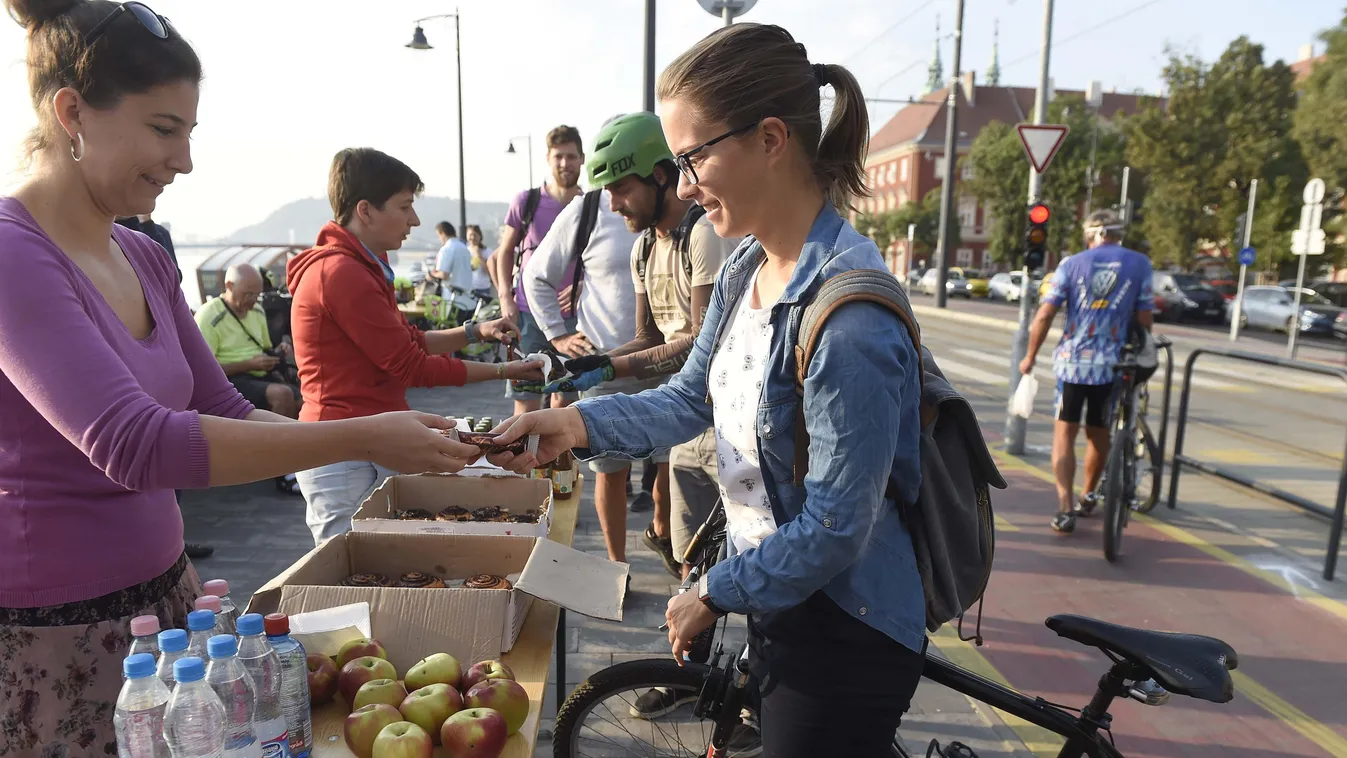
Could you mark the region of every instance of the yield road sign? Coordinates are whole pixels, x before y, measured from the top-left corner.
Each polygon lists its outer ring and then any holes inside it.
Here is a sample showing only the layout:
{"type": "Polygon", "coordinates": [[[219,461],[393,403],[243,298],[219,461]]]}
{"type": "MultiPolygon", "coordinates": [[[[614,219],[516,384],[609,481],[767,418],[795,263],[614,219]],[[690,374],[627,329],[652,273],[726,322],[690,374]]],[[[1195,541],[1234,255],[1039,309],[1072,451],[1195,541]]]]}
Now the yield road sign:
{"type": "Polygon", "coordinates": [[[1069,126],[1062,124],[1017,124],[1016,129],[1031,164],[1038,173],[1044,172],[1069,132],[1069,126]]]}
{"type": "Polygon", "coordinates": [[[1248,266],[1253,265],[1255,261],[1255,249],[1252,247],[1245,247],[1239,251],[1238,258],[1239,265],[1248,266]]]}

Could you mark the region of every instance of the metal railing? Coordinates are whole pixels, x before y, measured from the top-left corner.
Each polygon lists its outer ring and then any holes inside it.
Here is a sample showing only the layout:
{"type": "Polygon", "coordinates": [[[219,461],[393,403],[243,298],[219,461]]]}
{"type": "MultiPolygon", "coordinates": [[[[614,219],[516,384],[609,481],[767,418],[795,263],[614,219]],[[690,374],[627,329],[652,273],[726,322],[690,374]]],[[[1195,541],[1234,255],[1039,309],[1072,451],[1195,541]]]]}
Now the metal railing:
{"type": "Polygon", "coordinates": [[[1323,573],[1325,579],[1331,581],[1334,577],[1347,504],[1347,457],[1340,472],[1335,504],[1331,509],[1319,503],[1218,466],[1184,455],[1183,451],[1194,365],[1200,355],[1209,354],[1237,360],[1339,378],[1347,385],[1347,369],[1285,359],[1246,351],[1215,348],[1197,348],[1188,356],[1184,372],[1184,384],[1180,398],[1173,463],[1168,496],[1168,508],[1175,509],[1180,473],[1184,466],[1252,489],[1301,509],[1331,519],[1331,525],[1323,573]]]}
{"type": "MultiPolygon", "coordinates": [[[[1157,464],[1160,470],[1160,481],[1163,481],[1165,466],[1165,454],[1170,411],[1170,402],[1174,362],[1172,343],[1170,339],[1162,335],[1156,335],[1154,339],[1158,350],[1164,350],[1166,357],[1165,373],[1161,405],[1161,416],[1157,444],[1159,452],[1159,460],[1157,464]]],[[[1157,489],[1162,486],[1157,484],[1157,489]]]]}

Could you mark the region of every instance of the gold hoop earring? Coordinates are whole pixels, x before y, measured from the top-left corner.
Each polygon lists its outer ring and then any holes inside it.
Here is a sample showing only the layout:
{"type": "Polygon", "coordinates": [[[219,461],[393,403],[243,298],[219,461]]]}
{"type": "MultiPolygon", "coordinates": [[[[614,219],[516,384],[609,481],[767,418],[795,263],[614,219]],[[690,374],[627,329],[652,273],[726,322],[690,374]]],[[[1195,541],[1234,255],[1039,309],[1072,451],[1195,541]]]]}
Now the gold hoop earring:
{"type": "Polygon", "coordinates": [[[85,152],[85,145],[82,133],[77,133],[77,139],[71,141],[70,151],[72,158],[75,162],[80,162],[84,156],[85,152]],[[76,141],[78,141],[78,154],[76,154],[76,141]]]}

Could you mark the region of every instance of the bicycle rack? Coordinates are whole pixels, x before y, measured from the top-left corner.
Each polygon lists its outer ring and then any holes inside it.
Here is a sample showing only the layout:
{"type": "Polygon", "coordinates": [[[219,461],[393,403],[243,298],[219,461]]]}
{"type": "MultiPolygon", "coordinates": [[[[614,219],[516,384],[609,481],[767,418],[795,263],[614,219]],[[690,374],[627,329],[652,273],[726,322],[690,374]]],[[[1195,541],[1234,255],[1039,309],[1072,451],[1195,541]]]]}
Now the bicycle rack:
{"type": "Polygon", "coordinates": [[[1184,384],[1180,398],[1173,463],[1167,506],[1173,510],[1176,506],[1179,475],[1184,466],[1252,489],[1301,509],[1331,519],[1331,524],[1323,573],[1324,580],[1333,581],[1344,523],[1344,512],[1347,507],[1347,457],[1340,472],[1335,504],[1331,509],[1321,504],[1212,464],[1184,455],[1183,449],[1194,365],[1199,355],[1210,354],[1227,358],[1339,378],[1347,385],[1347,369],[1284,359],[1246,351],[1215,348],[1198,348],[1193,351],[1186,362],[1184,373],[1184,384]]]}
{"type": "Polygon", "coordinates": [[[1162,488],[1165,468],[1165,455],[1170,409],[1170,402],[1174,360],[1172,342],[1167,338],[1162,336],[1156,338],[1157,349],[1163,350],[1166,355],[1165,374],[1161,405],[1161,416],[1157,444],[1159,452],[1159,479],[1161,483],[1156,489],[1162,488]]]}

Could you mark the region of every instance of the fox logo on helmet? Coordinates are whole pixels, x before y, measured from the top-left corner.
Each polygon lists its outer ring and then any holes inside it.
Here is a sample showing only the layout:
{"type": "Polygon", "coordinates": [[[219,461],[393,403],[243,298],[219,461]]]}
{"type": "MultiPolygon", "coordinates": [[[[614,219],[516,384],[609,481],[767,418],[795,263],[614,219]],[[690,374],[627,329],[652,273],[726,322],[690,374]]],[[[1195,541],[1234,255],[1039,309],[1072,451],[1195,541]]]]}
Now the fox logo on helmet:
{"type": "Polygon", "coordinates": [[[615,159],[611,167],[613,174],[621,174],[631,169],[635,163],[635,158],[634,153],[615,159]]]}

